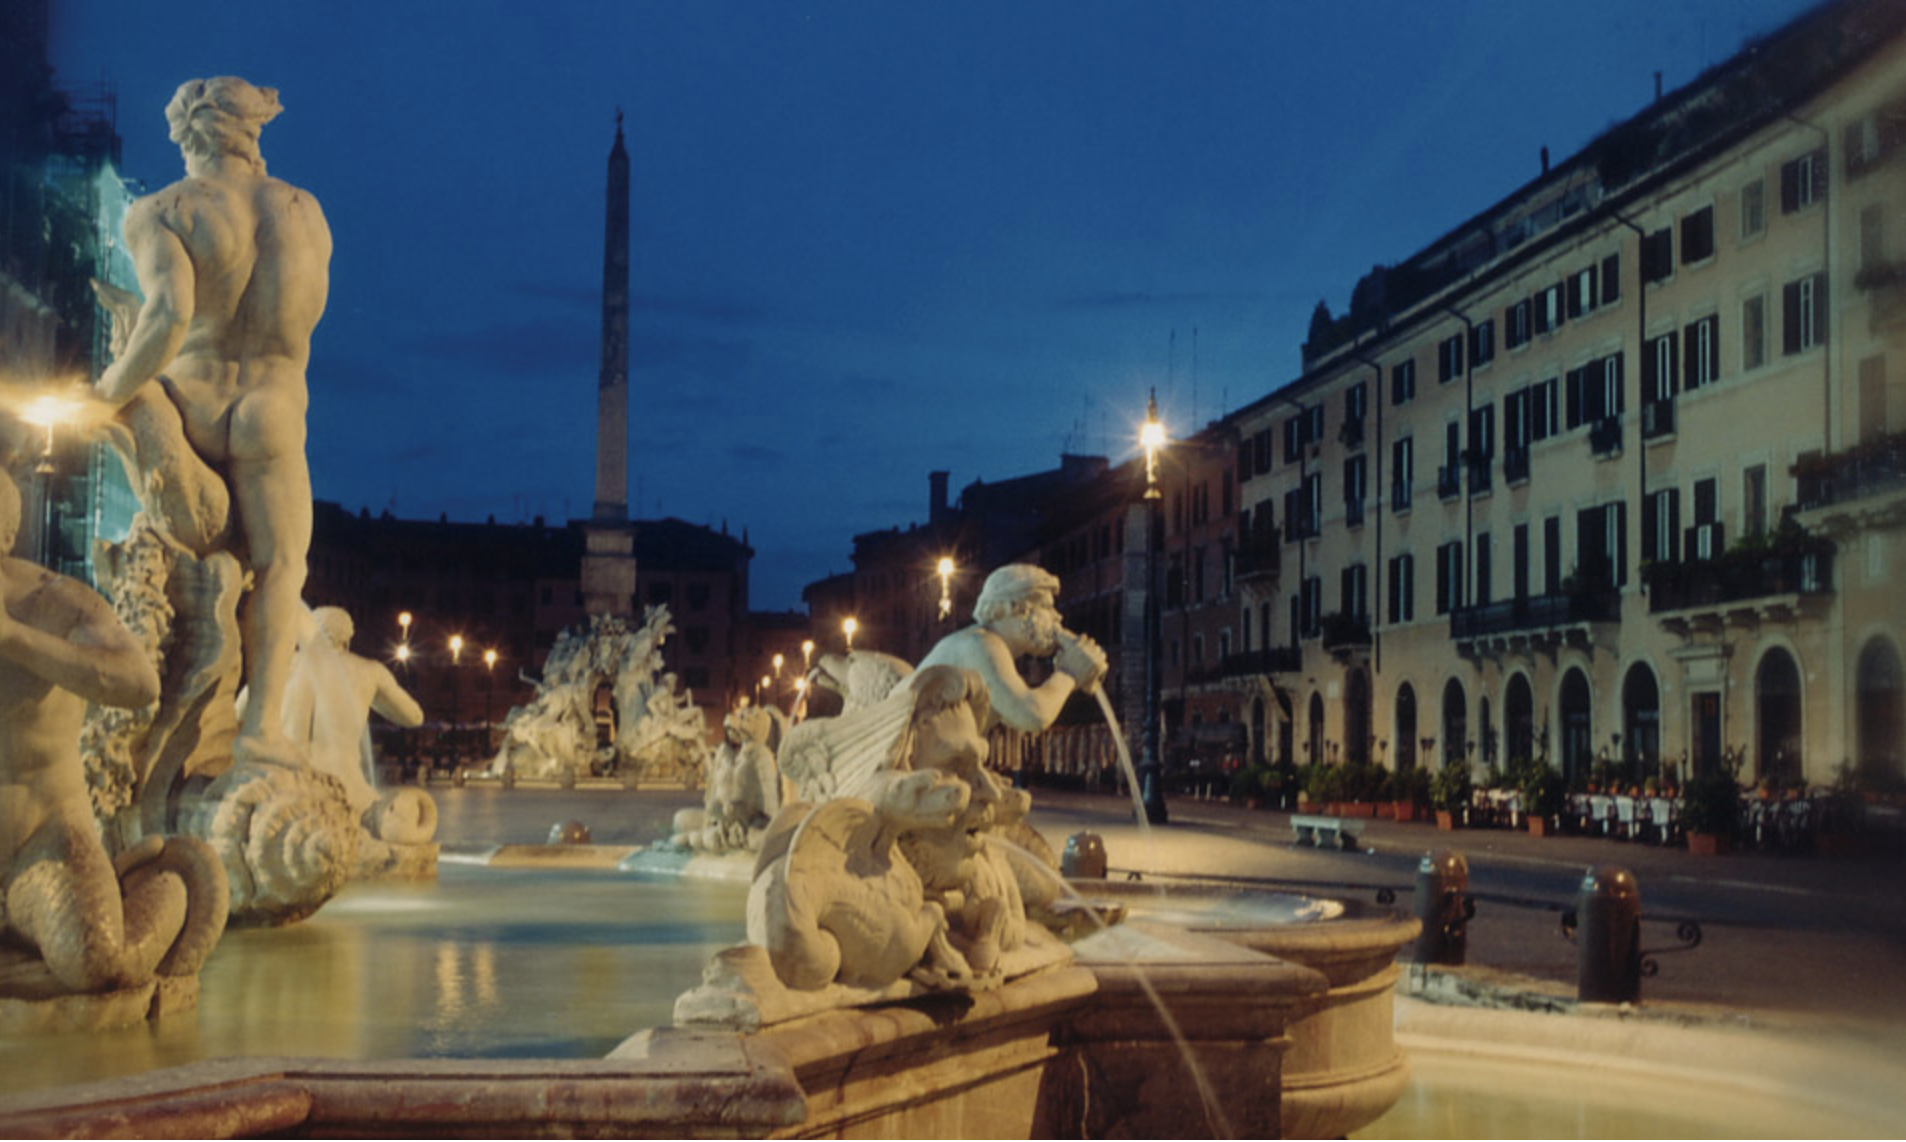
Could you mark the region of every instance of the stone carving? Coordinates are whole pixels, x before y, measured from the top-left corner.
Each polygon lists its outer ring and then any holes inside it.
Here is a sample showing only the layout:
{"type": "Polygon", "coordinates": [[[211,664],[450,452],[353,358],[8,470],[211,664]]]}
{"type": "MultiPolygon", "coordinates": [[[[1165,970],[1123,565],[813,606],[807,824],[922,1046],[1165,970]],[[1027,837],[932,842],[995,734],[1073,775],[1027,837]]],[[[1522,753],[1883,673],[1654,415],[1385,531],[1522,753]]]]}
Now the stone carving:
{"type": "MultiPolygon", "coordinates": [[[[64,993],[154,992],[160,977],[195,982],[198,971],[224,931],[228,896],[223,869],[205,844],[188,837],[151,837],[111,859],[98,833],[78,746],[85,702],[120,708],[148,708],[159,695],[159,681],[137,638],[119,622],[103,599],[79,582],[7,555],[0,558],[0,867],[0,931],[34,951],[38,961],[10,962],[0,974],[0,995],[46,1001],[64,993]]],[[[0,550],[11,550],[22,510],[12,478],[0,471],[0,550]]],[[[134,1017],[143,1017],[152,994],[135,996],[134,1017]]]]}
{"type": "Polygon", "coordinates": [[[673,629],[666,606],[648,607],[642,627],[633,631],[619,616],[593,615],[587,628],[565,631],[550,650],[535,696],[528,705],[512,709],[504,724],[502,748],[491,764],[492,771],[508,777],[569,778],[593,772],[699,780],[708,752],[704,717],[687,692],[678,691],[675,674],[663,670],[662,646],[673,629]]]}
{"type": "Polygon", "coordinates": [[[767,827],[783,804],[782,783],[770,742],[778,726],[773,710],[757,706],[733,710],[724,720],[725,740],[709,764],[703,808],[680,810],[674,820],[673,844],[707,855],[720,855],[731,852],[759,852],[767,827]]]}
{"type": "Polygon", "coordinates": [[[233,831],[204,834],[227,863],[237,921],[277,922],[314,911],[339,884],[336,862],[355,860],[358,828],[347,795],[363,791],[324,774],[297,771],[311,759],[284,731],[294,655],[305,614],[301,596],[311,527],[311,489],[304,451],[307,368],[311,337],[326,305],[331,238],[320,207],[309,193],[268,175],[257,144],[260,131],[281,110],[275,90],[226,77],[183,83],[165,110],[172,138],[184,157],[186,177],[132,204],[124,234],[145,298],[98,284],[99,299],[113,317],[113,361],[94,389],[111,418],[105,434],[119,453],[144,510],[128,540],[98,558],[117,609],[155,657],[162,682],[161,703],[149,716],[107,715],[87,729],[97,755],[93,792],[119,844],[170,828],[233,831]],[[241,719],[235,704],[241,681],[250,694],[241,719]],[[204,800],[233,797],[225,807],[204,800]]]}
{"type": "Polygon", "coordinates": [[[819,659],[810,677],[811,685],[839,694],[843,702],[843,713],[854,711],[876,704],[890,695],[895,688],[913,673],[912,665],[897,657],[879,652],[861,650],[848,652],[845,656],[828,654],[819,659]]]}
{"type": "MultiPolygon", "coordinates": [[[[888,767],[865,784],[870,795],[788,805],[776,818],[763,844],[748,904],[749,942],[763,949],[781,986],[797,992],[845,988],[845,999],[892,998],[895,991],[994,988],[1008,973],[1007,957],[1038,944],[1043,963],[1063,954],[1051,937],[1028,926],[1015,875],[990,836],[1002,791],[984,767],[988,747],[982,729],[990,705],[984,681],[973,671],[940,665],[920,672],[909,690],[894,696],[906,700],[908,713],[888,767]]],[[[718,994],[737,986],[760,987],[743,966],[732,964],[711,976],[707,994],[683,1000],[689,1011],[718,1009],[733,1001],[718,994]]]]}

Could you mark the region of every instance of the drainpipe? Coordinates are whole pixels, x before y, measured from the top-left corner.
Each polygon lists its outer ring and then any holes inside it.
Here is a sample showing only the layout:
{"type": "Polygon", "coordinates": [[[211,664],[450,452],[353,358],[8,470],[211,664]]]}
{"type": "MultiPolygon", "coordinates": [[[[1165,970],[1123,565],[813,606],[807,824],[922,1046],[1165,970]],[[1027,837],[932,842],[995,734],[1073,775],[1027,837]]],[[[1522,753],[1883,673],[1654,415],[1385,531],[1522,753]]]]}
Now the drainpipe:
{"type": "MultiPolygon", "coordinates": [[[[1613,218],[1636,233],[1638,239],[1637,264],[1637,366],[1635,373],[1637,419],[1644,419],[1647,395],[1641,388],[1647,367],[1647,289],[1649,284],[1645,263],[1647,233],[1642,227],[1619,212],[1610,210],[1613,218]]],[[[1637,509],[1637,526],[1644,515],[1648,496],[1647,441],[1645,434],[1638,429],[1637,467],[1639,486],[1637,509]]],[[[1646,581],[1641,581],[1638,586],[1644,595],[1647,589],[1646,581]]],[[[1626,425],[1622,429],[1625,437],[1626,425]]]]}
{"type": "Polygon", "coordinates": [[[1471,461],[1465,458],[1474,451],[1471,427],[1473,423],[1473,373],[1474,323],[1468,315],[1446,304],[1440,308],[1462,321],[1465,327],[1464,348],[1465,413],[1459,437],[1469,443],[1457,454],[1459,488],[1464,497],[1465,529],[1464,556],[1465,560],[1464,573],[1455,587],[1462,606],[1468,606],[1473,593],[1469,588],[1474,575],[1473,490],[1467,469],[1471,461]]]}
{"type": "Polygon", "coordinates": [[[1371,622],[1372,644],[1372,681],[1381,674],[1382,612],[1384,574],[1382,518],[1387,493],[1383,480],[1383,411],[1384,403],[1382,389],[1383,371],[1381,365],[1358,354],[1355,359],[1373,369],[1372,395],[1376,410],[1374,440],[1371,448],[1374,453],[1374,480],[1378,489],[1373,524],[1375,543],[1372,605],[1377,617],[1371,622]]]}

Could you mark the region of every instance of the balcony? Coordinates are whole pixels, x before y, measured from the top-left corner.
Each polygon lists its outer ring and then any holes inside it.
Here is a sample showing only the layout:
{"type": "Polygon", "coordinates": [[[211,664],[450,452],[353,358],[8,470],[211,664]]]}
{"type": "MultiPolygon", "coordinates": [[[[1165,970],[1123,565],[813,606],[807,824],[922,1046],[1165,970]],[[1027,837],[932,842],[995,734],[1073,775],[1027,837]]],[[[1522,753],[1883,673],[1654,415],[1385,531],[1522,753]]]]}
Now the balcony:
{"type": "Polygon", "coordinates": [[[1325,650],[1333,653],[1368,647],[1373,643],[1368,615],[1339,612],[1324,616],[1320,622],[1321,641],[1325,650]]]}
{"type": "Polygon", "coordinates": [[[1365,434],[1363,419],[1345,420],[1340,426],[1338,437],[1338,442],[1350,450],[1358,449],[1363,446],[1365,434]]]}
{"type": "Polygon", "coordinates": [[[1778,535],[1764,545],[1738,547],[1717,557],[1651,565],[1645,570],[1650,614],[1704,610],[1755,613],[1766,610],[1768,618],[1785,617],[1793,599],[1831,594],[1834,549],[1831,542],[1815,536],[1778,535]]]}
{"type": "Polygon", "coordinates": [[[1528,448],[1511,448],[1505,451],[1503,458],[1503,468],[1505,483],[1512,484],[1528,481],[1530,474],[1530,454],[1528,448]]]}
{"type": "Polygon", "coordinates": [[[1437,490],[1439,498],[1446,500],[1453,499],[1460,495],[1461,487],[1460,465],[1443,465],[1438,468],[1437,490]]]}
{"type": "Polygon", "coordinates": [[[1792,470],[1797,482],[1797,505],[1799,510],[1808,511],[1883,497],[1906,490],[1906,431],[1877,437],[1845,451],[1830,456],[1810,457],[1795,465],[1792,470]]]}
{"type": "Polygon", "coordinates": [[[1300,647],[1286,645],[1268,649],[1228,655],[1223,658],[1216,672],[1217,677],[1230,678],[1241,678],[1266,675],[1299,673],[1303,669],[1302,654],[1300,647]]]}
{"type": "Polygon", "coordinates": [[[1281,571],[1281,556],[1279,530],[1275,527],[1253,532],[1236,552],[1236,573],[1241,580],[1247,580],[1276,577],[1281,571]]]}
{"type": "Polygon", "coordinates": [[[1490,457],[1485,456],[1478,459],[1470,460],[1465,464],[1471,496],[1490,493],[1492,481],[1492,466],[1490,457]]]}
{"type": "Polygon", "coordinates": [[[1676,430],[1676,406],[1673,399],[1649,401],[1642,407],[1642,436],[1644,440],[1653,440],[1674,434],[1676,430]]]}
{"type": "Polygon", "coordinates": [[[1603,418],[1594,422],[1590,429],[1589,440],[1592,454],[1597,457],[1604,457],[1619,454],[1622,448],[1622,425],[1620,416],[1616,415],[1603,418]]]}
{"type": "Polygon", "coordinates": [[[1412,501],[1412,492],[1411,485],[1404,481],[1399,481],[1392,484],[1390,499],[1391,507],[1393,512],[1406,512],[1410,509],[1412,501]]]}
{"type": "Polygon", "coordinates": [[[1586,643],[1586,625],[1619,620],[1619,597],[1613,590],[1584,590],[1573,592],[1528,596],[1451,611],[1451,636],[1461,653],[1473,653],[1484,640],[1510,645],[1563,641],[1572,633],[1576,642],[1586,643]]]}

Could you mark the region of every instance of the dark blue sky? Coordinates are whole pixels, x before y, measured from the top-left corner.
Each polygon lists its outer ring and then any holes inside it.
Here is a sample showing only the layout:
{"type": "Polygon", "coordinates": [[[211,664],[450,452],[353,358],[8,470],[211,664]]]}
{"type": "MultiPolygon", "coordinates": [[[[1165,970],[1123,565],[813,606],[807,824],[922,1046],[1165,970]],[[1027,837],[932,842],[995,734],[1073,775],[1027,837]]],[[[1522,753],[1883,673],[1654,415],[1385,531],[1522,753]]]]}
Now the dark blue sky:
{"type": "Polygon", "coordinates": [[[313,349],[310,454],[318,497],[410,517],[513,521],[586,515],[591,504],[605,162],[617,107],[625,109],[633,170],[632,500],[636,511],[750,532],[756,608],[794,608],[804,583],[848,568],[852,534],[924,518],[929,469],[951,470],[953,487],[1054,467],[1062,450],[1127,455],[1149,386],[1181,433],[1292,379],[1312,306],[1321,298],[1341,313],[1356,278],[1375,263],[1396,261],[1538,174],[1542,145],[1559,159],[1646,104],[1658,70],[1670,90],[1807,7],[1801,0],[1552,0],[1137,3],[803,3],[337,0],[302,2],[56,0],[55,61],[62,82],[116,84],[127,174],[155,188],[181,172],[161,111],[183,79],[230,73],[280,89],[286,110],[262,137],[271,171],[317,194],[336,236],[331,303],[313,349]]]}

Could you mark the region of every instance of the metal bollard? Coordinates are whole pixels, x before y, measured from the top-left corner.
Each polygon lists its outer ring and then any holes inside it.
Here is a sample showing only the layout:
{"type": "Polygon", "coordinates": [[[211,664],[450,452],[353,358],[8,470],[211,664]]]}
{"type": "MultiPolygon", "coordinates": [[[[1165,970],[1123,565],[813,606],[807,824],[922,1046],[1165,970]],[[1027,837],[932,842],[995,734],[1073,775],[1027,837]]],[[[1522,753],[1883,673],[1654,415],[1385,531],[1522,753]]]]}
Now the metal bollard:
{"type": "Polygon", "coordinates": [[[1083,831],[1069,836],[1061,860],[1061,873],[1068,879],[1102,879],[1107,876],[1108,860],[1103,840],[1098,834],[1088,831],[1083,831]]]}
{"type": "Polygon", "coordinates": [[[1475,900],[1467,893],[1469,872],[1465,856],[1454,850],[1443,850],[1425,855],[1418,869],[1414,912],[1421,925],[1413,957],[1417,964],[1463,965],[1466,957],[1466,924],[1475,914],[1475,900]]]}
{"type": "Polygon", "coordinates": [[[1578,997],[1581,1002],[1638,1003],[1644,958],[1640,944],[1640,900],[1637,882],[1630,871],[1612,865],[1588,869],[1581,885],[1576,910],[1562,918],[1563,933],[1576,942],[1578,955],[1578,997]]]}

